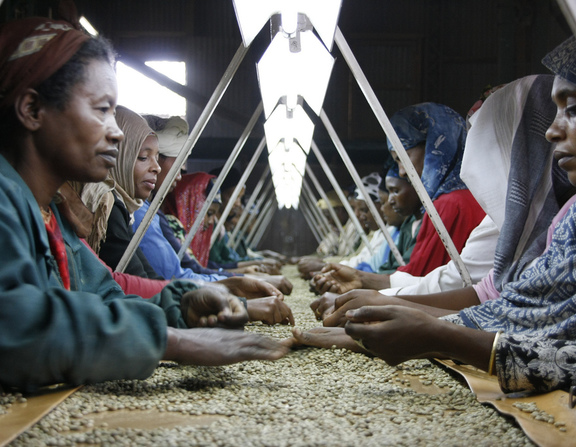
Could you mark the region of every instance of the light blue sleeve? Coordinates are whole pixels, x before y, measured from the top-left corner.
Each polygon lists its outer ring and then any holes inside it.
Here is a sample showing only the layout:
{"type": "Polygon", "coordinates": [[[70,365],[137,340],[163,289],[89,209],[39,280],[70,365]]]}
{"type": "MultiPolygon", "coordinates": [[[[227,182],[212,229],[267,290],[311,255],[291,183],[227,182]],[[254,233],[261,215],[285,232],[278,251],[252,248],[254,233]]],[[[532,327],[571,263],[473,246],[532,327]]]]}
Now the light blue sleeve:
{"type": "MultiPolygon", "coordinates": [[[[224,276],[216,275],[197,274],[193,270],[181,267],[179,258],[174,250],[163,234],[160,226],[159,217],[155,215],[140,244],[140,247],[147,259],[157,273],[167,279],[187,279],[211,282],[226,278],[224,276]]],[[[140,209],[135,212],[134,217],[133,229],[136,230],[143,218],[149,206],[148,201],[140,209]]]]}
{"type": "MultiPolygon", "coordinates": [[[[385,238],[378,250],[376,252],[370,259],[367,263],[370,268],[372,272],[378,272],[381,265],[387,261],[390,250],[390,246],[385,238]]],[[[391,236],[394,243],[397,243],[399,235],[399,229],[395,227],[387,227],[388,232],[391,236]]]]}

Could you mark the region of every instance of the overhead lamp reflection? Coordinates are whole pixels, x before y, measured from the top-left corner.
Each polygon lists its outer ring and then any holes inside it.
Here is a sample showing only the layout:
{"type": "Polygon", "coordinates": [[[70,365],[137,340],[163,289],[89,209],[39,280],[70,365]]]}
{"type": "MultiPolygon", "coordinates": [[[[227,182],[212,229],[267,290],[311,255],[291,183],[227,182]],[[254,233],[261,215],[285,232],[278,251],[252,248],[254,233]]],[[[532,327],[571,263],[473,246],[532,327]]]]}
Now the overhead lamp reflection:
{"type": "Polygon", "coordinates": [[[246,47],[250,45],[253,40],[271,16],[280,13],[283,17],[283,28],[288,32],[292,32],[294,25],[294,12],[305,14],[310,20],[327,48],[331,51],[342,0],[234,0],[233,3],[243,42],[246,47]]]}
{"type": "Polygon", "coordinates": [[[335,60],[311,31],[300,32],[301,51],[291,53],[287,40],[278,32],[257,65],[258,78],[263,101],[265,116],[269,117],[276,106],[281,97],[285,97],[289,107],[295,103],[297,96],[301,96],[316,114],[320,113],[335,60]]]}
{"type": "Polygon", "coordinates": [[[280,170],[290,170],[295,169],[298,174],[303,177],[305,173],[305,168],[307,156],[299,145],[295,144],[290,147],[286,147],[284,143],[280,142],[275,149],[269,152],[269,162],[272,174],[280,170]]]}
{"type": "Polygon", "coordinates": [[[299,200],[302,184],[302,176],[297,171],[294,165],[283,164],[272,174],[272,178],[275,189],[276,197],[279,208],[298,208],[299,200]]]}
{"type": "Polygon", "coordinates": [[[98,32],[84,16],[83,16],[81,17],[80,17],[79,21],[81,25],[87,32],[93,36],[98,36],[98,32]]]}
{"type": "Polygon", "coordinates": [[[296,141],[306,154],[309,152],[314,130],[314,124],[300,105],[298,105],[290,112],[286,106],[281,104],[276,108],[272,114],[264,124],[267,146],[270,150],[275,149],[279,142],[283,139],[285,146],[289,147],[296,141]]]}

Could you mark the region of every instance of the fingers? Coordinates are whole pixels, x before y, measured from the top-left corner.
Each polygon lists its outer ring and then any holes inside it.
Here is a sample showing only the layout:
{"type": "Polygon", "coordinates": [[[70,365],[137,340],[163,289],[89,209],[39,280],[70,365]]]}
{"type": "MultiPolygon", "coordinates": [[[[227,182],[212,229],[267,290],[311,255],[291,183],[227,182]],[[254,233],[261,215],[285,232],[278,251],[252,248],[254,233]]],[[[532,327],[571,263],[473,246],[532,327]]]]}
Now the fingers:
{"type": "Polygon", "coordinates": [[[228,295],[227,300],[228,306],[223,309],[218,314],[217,321],[222,324],[229,327],[241,327],[245,325],[248,320],[248,315],[246,310],[243,304],[236,296],[228,295]]]}
{"type": "Polygon", "coordinates": [[[289,280],[284,277],[283,278],[282,284],[283,288],[282,292],[286,295],[290,295],[293,289],[293,285],[289,280]]]}
{"type": "Polygon", "coordinates": [[[357,352],[367,352],[355,343],[352,338],[346,334],[343,328],[325,328],[319,327],[304,332],[297,328],[293,328],[292,332],[296,344],[329,349],[334,347],[348,349],[357,352]]]}
{"type": "Polygon", "coordinates": [[[320,298],[317,298],[313,301],[310,303],[310,307],[312,310],[312,311],[316,312],[316,311],[320,305],[320,304],[323,299],[323,297],[318,297],[320,298]]]}
{"type": "Polygon", "coordinates": [[[343,305],[356,298],[358,296],[354,293],[349,292],[341,295],[337,297],[334,301],[334,305],[336,309],[337,309],[343,306],[343,305]]]}
{"type": "Polygon", "coordinates": [[[281,299],[284,298],[283,294],[278,288],[271,284],[265,281],[255,281],[255,286],[258,290],[258,295],[262,297],[269,296],[275,296],[281,299]]]}
{"type": "Polygon", "coordinates": [[[287,313],[282,321],[284,322],[281,324],[290,324],[291,326],[295,326],[295,320],[293,314],[291,310],[288,306],[283,303],[281,304],[284,304],[287,310],[287,313]]]}
{"type": "Polygon", "coordinates": [[[346,323],[347,320],[344,312],[337,310],[333,312],[324,316],[323,321],[323,325],[326,327],[343,327],[346,323]]]}
{"type": "Polygon", "coordinates": [[[339,264],[329,263],[328,263],[324,265],[325,266],[321,269],[321,273],[325,273],[336,269],[338,265],[339,264]]]}
{"type": "Polygon", "coordinates": [[[282,357],[288,353],[290,346],[285,343],[266,337],[255,334],[242,333],[241,339],[241,343],[237,352],[237,357],[236,362],[248,360],[276,360],[282,357]]]}
{"type": "Polygon", "coordinates": [[[280,323],[281,324],[289,324],[294,325],[295,323],[291,309],[284,301],[276,297],[265,297],[267,298],[254,299],[248,301],[248,312],[252,321],[261,321],[266,324],[272,325],[280,323]]]}
{"type": "Polygon", "coordinates": [[[346,318],[352,322],[357,323],[380,321],[384,321],[392,319],[395,315],[399,306],[385,305],[387,306],[364,306],[357,309],[348,310],[346,313],[346,318]]]}
{"type": "Polygon", "coordinates": [[[273,304],[274,307],[273,312],[273,319],[271,324],[289,324],[294,326],[295,322],[292,312],[289,306],[282,301],[275,298],[273,304]]]}

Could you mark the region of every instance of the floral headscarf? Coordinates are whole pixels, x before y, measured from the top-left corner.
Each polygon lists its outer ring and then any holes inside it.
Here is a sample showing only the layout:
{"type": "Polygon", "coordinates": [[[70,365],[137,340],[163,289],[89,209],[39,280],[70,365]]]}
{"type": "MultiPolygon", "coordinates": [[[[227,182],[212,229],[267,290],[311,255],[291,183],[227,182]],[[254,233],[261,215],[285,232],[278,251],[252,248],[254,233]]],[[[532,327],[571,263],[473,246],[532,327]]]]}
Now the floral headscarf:
{"type": "MultiPolygon", "coordinates": [[[[423,103],[404,108],[392,116],[391,122],[404,148],[409,149],[425,142],[425,157],[421,179],[428,194],[434,200],[443,194],[467,188],[459,176],[466,136],[466,124],[463,118],[456,112],[447,106],[434,103],[423,103]]],[[[395,151],[391,143],[388,139],[388,147],[390,151],[395,151]]]]}

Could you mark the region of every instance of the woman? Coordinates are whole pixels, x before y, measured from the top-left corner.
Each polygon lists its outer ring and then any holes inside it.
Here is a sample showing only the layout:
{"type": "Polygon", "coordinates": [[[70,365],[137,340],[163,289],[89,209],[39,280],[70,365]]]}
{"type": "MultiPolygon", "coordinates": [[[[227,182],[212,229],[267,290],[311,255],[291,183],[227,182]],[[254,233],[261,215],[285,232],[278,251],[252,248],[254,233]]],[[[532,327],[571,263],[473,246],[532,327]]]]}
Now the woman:
{"type": "MultiPolygon", "coordinates": [[[[375,253],[371,254],[365,247],[360,254],[348,260],[340,261],[339,263],[362,271],[375,273],[379,272],[382,266],[394,264],[394,270],[398,265],[394,256],[390,254],[390,248],[383,234],[378,228],[374,218],[365,205],[366,203],[361,193],[357,190],[356,197],[356,202],[362,204],[362,208],[366,208],[364,212],[357,216],[361,222],[368,222],[369,228],[375,232],[370,241],[375,253]]],[[[390,195],[386,185],[387,178],[393,175],[394,169],[389,169],[390,173],[382,177],[374,172],[367,178],[372,178],[379,182],[368,189],[369,194],[377,207],[384,222],[394,241],[405,260],[409,259],[411,250],[415,244],[418,226],[414,232],[409,231],[409,237],[403,236],[399,247],[400,228],[407,216],[396,214],[389,202],[390,195]]],[[[420,214],[419,200],[415,194],[417,208],[416,212],[420,214]]],[[[369,185],[364,177],[363,181],[365,188],[369,185]]]]}
{"type": "MultiPolygon", "coordinates": [[[[199,214],[214,183],[214,175],[201,172],[185,174],[172,192],[166,197],[163,210],[170,221],[176,234],[180,234],[181,244],[185,239],[186,233],[190,230],[196,218],[199,214]]],[[[210,261],[210,254],[211,250],[210,243],[216,217],[222,204],[222,199],[219,191],[208,209],[203,222],[197,231],[190,245],[193,255],[202,266],[221,271],[226,270],[236,273],[254,273],[260,271],[259,263],[264,261],[235,261],[224,264],[218,264],[210,261]]],[[[262,270],[267,271],[267,267],[262,270]]]]}
{"type": "MultiPolygon", "coordinates": [[[[124,107],[118,106],[116,114],[116,119],[125,136],[125,140],[119,147],[119,162],[109,175],[114,182],[114,205],[107,223],[105,241],[101,244],[100,257],[112,267],[116,266],[127,248],[133,235],[149,207],[148,198],[164,179],[159,162],[159,142],[157,136],[140,115],[124,107]]],[[[145,263],[150,265],[154,271],[164,278],[188,279],[212,282],[225,278],[225,276],[206,274],[197,274],[193,270],[181,267],[178,257],[162,233],[159,220],[156,215],[152,221],[140,246],[136,257],[143,253],[145,263]],[[147,240],[152,238],[152,244],[147,240]]]]}
{"type": "MultiPolygon", "coordinates": [[[[410,260],[415,246],[422,222],[422,211],[419,198],[411,183],[404,178],[399,177],[397,166],[393,166],[388,172],[384,180],[384,182],[388,190],[388,200],[386,205],[391,208],[393,213],[390,217],[391,221],[396,223],[398,228],[397,245],[398,249],[406,263],[410,260]]],[[[385,274],[389,274],[395,271],[399,266],[398,262],[393,254],[387,249],[386,256],[380,260],[378,267],[373,271],[376,273],[385,274]]]]}
{"type": "MultiPolygon", "coordinates": [[[[109,177],[103,182],[86,185],[82,188],[81,196],[87,207],[96,214],[92,232],[88,239],[91,246],[101,259],[114,270],[117,266],[133,236],[131,225],[134,212],[142,206],[144,201],[150,194],[157,180],[160,168],[157,162],[158,140],[143,118],[126,108],[119,105],[116,114],[117,123],[127,137],[120,143],[117,164],[110,172],[109,177]]],[[[125,269],[125,273],[152,279],[164,279],[152,267],[142,250],[138,248],[125,269]]]]}
{"type": "MultiPolygon", "coordinates": [[[[568,389],[576,379],[576,294],[576,278],[574,274],[576,263],[576,196],[572,196],[557,214],[549,228],[545,252],[508,283],[503,282],[499,293],[493,277],[476,290],[472,288],[429,296],[427,301],[431,306],[420,305],[417,300],[389,300],[396,305],[362,307],[347,312],[346,333],[360,342],[363,346],[393,365],[411,358],[447,357],[471,364],[497,376],[501,387],[506,392],[527,390],[543,392],[558,389],[568,389]],[[496,291],[491,299],[479,305],[481,298],[480,289],[496,291]],[[433,316],[447,315],[443,320],[433,316]],[[464,309],[455,315],[456,309],[464,309]]],[[[551,94],[557,109],[556,117],[546,132],[546,138],[554,144],[554,156],[561,168],[566,171],[571,184],[576,185],[576,120],[571,110],[576,100],[576,39],[571,37],[547,56],[542,62],[556,74],[551,94]]],[[[541,107],[535,107],[528,101],[536,97],[545,98],[546,89],[536,89],[533,96],[529,95],[524,107],[534,126],[527,129],[535,130],[542,127],[541,107]]],[[[527,144],[538,134],[529,132],[519,132],[520,138],[530,134],[527,144]]],[[[509,190],[512,199],[517,200],[517,187],[509,190]]],[[[486,101],[496,98],[498,92],[486,101]]],[[[296,332],[296,336],[302,338],[302,334],[296,332]]]]}
{"type": "Polygon", "coordinates": [[[192,291],[198,287],[191,283],[174,283],[150,301],[123,294],[106,269],[74,233],[74,228],[67,219],[70,203],[58,199],[58,191],[67,181],[102,182],[116,162],[118,143],[124,138],[114,119],[117,91],[111,47],[101,38],[91,38],[66,23],[40,18],[29,18],[0,25],[0,122],[3,137],[0,144],[0,242],[3,251],[0,266],[0,386],[30,389],[56,383],[79,384],[107,380],[144,378],[151,374],[160,359],[209,365],[224,364],[251,358],[279,358],[286,350],[273,341],[240,332],[215,329],[182,329],[188,326],[208,323],[220,318],[229,325],[241,325],[247,318],[236,297],[212,290],[202,297],[192,291]]]}
{"type": "MultiPolygon", "coordinates": [[[[495,252],[499,259],[510,261],[496,263],[498,275],[518,276],[525,266],[541,253],[544,249],[548,225],[560,208],[574,192],[574,188],[568,181],[566,174],[553,161],[551,145],[545,138],[543,124],[553,121],[555,109],[549,98],[554,76],[541,75],[526,77],[511,83],[489,99],[471,119],[473,125],[468,136],[462,168],[462,176],[479,202],[493,220],[485,221],[473,231],[462,252],[462,259],[476,284],[481,282],[495,265],[495,252]],[[491,171],[490,182],[485,181],[485,172],[491,171]],[[498,238],[500,227],[503,234],[498,238]]],[[[437,292],[461,289],[465,287],[453,261],[427,275],[417,287],[401,289],[401,294],[394,290],[384,290],[379,292],[388,295],[429,295],[437,292]]],[[[336,315],[325,320],[325,324],[344,324],[345,307],[354,305],[350,303],[339,309],[336,315]]],[[[389,278],[395,281],[402,274],[401,281],[409,282],[413,277],[402,272],[396,272],[389,278]]],[[[388,299],[376,293],[370,300],[388,303],[388,299]]],[[[335,303],[318,303],[319,311],[335,303]]],[[[406,300],[418,299],[424,301],[429,298],[413,298],[405,297],[406,300]]]]}
{"type": "MultiPolygon", "coordinates": [[[[426,191],[432,200],[458,251],[461,251],[471,231],[481,222],[485,214],[460,177],[460,168],[464,151],[466,132],[465,121],[455,112],[447,106],[433,103],[425,103],[408,107],[399,111],[391,118],[391,122],[424,185],[426,191]]],[[[407,272],[416,276],[423,276],[435,268],[447,263],[450,259],[429,217],[425,214],[410,261],[406,266],[399,267],[398,271],[407,272]]],[[[400,177],[407,177],[406,172],[389,140],[387,145],[399,167],[400,177]]]]}
{"type": "MultiPolygon", "coordinates": [[[[484,217],[485,213],[460,178],[460,171],[466,136],[466,125],[464,119],[449,107],[433,103],[422,103],[402,109],[391,118],[391,122],[398,136],[449,234],[456,248],[460,252],[473,229],[478,226],[484,217]]],[[[408,263],[397,268],[397,272],[406,272],[414,276],[424,276],[436,268],[449,262],[450,258],[428,215],[425,214],[417,237],[417,241],[408,263]]],[[[324,276],[315,281],[319,292],[331,291],[341,293],[357,288],[384,289],[390,287],[390,279],[388,275],[377,275],[369,273],[355,274],[342,268],[334,268],[329,265],[324,268],[324,276]],[[355,278],[350,280],[351,275],[355,278]]],[[[398,165],[400,177],[406,177],[406,171],[389,140],[388,147],[398,165]]]]}

